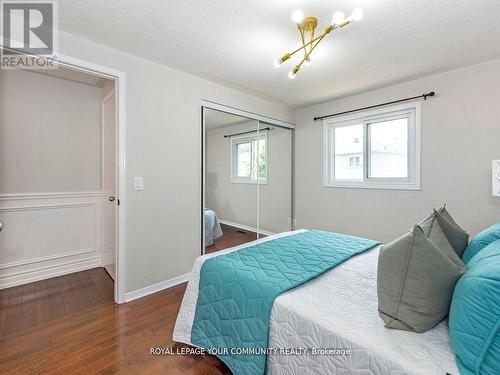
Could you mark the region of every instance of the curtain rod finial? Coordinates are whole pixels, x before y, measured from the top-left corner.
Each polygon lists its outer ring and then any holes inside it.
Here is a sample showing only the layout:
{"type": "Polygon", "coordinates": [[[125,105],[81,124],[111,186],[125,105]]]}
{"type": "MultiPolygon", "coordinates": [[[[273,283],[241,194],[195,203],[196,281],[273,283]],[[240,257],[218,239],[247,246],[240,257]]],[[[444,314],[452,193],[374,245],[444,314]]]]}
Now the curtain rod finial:
{"type": "Polygon", "coordinates": [[[426,100],[427,100],[428,95],[430,97],[431,97],[435,96],[435,92],[433,91],[429,92],[428,94],[424,94],[423,96],[425,101],[426,100]]]}

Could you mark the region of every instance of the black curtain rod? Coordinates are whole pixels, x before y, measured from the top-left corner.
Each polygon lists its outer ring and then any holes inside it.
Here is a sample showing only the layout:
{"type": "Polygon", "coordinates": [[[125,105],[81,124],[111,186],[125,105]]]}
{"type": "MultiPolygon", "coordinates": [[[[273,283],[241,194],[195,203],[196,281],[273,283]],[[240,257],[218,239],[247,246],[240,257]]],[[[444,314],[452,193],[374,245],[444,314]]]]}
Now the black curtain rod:
{"type": "MultiPolygon", "coordinates": [[[[252,130],[254,131],[249,131],[237,133],[234,134],[224,135],[224,138],[227,138],[240,135],[248,134],[252,133],[256,133],[258,131],[256,130],[252,130]]],[[[268,131],[272,130],[268,127],[264,128],[258,130],[260,131],[268,131]]]]}
{"type": "Polygon", "coordinates": [[[347,114],[360,111],[379,107],[398,103],[416,99],[421,98],[422,98],[427,101],[427,97],[432,97],[436,94],[435,93],[434,91],[429,92],[429,93],[416,96],[398,100],[393,101],[375,105],[364,107],[352,110],[345,111],[337,113],[322,116],[314,117],[314,121],[321,120],[325,118],[327,118],[345,114],[347,114]]]}

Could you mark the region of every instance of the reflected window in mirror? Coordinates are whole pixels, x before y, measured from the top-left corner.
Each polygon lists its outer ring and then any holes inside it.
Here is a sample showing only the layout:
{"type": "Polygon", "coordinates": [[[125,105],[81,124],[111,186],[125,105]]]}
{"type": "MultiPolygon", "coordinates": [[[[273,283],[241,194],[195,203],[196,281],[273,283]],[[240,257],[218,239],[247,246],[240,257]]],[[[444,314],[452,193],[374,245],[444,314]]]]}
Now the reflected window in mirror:
{"type": "Polygon", "coordinates": [[[255,132],[255,134],[246,135],[241,137],[233,137],[231,140],[231,182],[236,183],[255,183],[266,184],[268,179],[267,148],[268,144],[267,139],[267,133],[264,134],[255,132]]]}

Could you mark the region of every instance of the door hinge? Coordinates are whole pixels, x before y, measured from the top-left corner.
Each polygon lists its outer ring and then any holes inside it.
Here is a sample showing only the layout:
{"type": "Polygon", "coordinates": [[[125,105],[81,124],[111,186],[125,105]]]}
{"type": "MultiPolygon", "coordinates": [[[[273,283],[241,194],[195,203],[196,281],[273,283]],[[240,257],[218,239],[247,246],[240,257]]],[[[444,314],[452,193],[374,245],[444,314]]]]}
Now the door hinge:
{"type": "Polygon", "coordinates": [[[120,206],[120,199],[117,199],[117,205],[120,206]]]}

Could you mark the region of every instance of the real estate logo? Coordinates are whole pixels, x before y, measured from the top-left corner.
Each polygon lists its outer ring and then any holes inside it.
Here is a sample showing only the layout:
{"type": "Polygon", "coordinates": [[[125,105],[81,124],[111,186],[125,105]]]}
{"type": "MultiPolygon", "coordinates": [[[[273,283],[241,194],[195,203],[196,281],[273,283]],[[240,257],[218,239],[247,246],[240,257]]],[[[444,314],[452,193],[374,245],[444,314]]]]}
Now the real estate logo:
{"type": "Polygon", "coordinates": [[[1,56],[0,65],[2,69],[53,69],[57,68],[56,60],[58,43],[58,22],[57,2],[53,0],[28,1],[8,0],[1,0],[0,4],[1,36],[1,56]]]}

